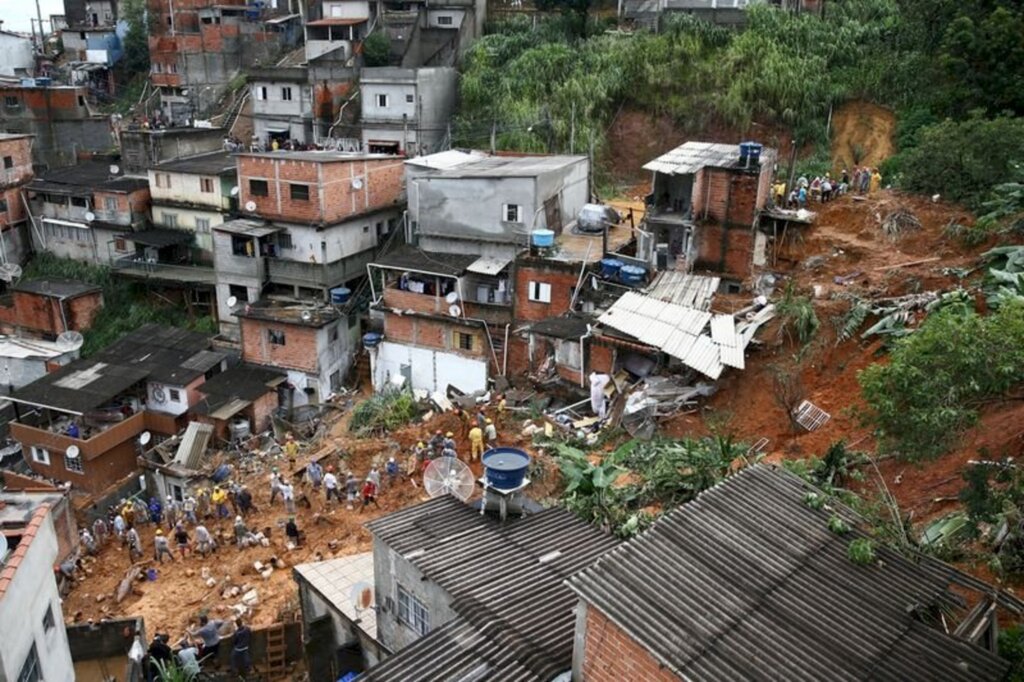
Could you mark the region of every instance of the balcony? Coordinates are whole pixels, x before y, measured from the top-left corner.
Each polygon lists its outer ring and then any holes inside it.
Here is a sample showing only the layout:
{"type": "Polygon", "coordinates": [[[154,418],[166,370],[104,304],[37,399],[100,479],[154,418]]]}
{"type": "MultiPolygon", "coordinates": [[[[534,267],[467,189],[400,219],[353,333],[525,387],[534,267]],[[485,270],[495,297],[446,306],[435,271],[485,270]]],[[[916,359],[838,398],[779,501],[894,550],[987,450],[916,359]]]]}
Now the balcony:
{"type": "Polygon", "coordinates": [[[366,273],[366,264],[371,262],[373,254],[371,249],[331,263],[313,263],[277,258],[268,258],[268,277],[271,282],[285,285],[310,286],[317,285],[324,288],[331,288],[366,273]]]}
{"type": "MultiPolygon", "coordinates": [[[[215,256],[216,262],[216,271],[221,274],[252,279],[262,282],[266,280],[268,269],[266,263],[267,259],[263,257],[255,257],[232,255],[222,255],[218,254],[215,256]]],[[[219,246],[215,243],[215,253],[219,246]]]]}
{"type": "Polygon", "coordinates": [[[112,264],[113,269],[123,276],[156,281],[184,282],[199,285],[213,286],[217,278],[213,267],[199,265],[151,262],[142,257],[134,256],[127,256],[115,260],[112,264]]]}
{"type": "Polygon", "coordinates": [[[30,425],[24,421],[10,422],[10,435],[26,448],[35,445],[54,451],[63,452],[73,445],[79,446],[83,459],[89,460],[100,456],[121,443],[134,438],[147,428],[145,412],[139,412],[120,422],[112,423],[86,439],[70,437],[61,432],[60,427],[48,428],[30,425]]]}
{"type": "Polygon", "coordinates": [[[387,307],[404,311],[409,310],[432,314],[449,314],[450,305],[444,295],[420,293],[401,289],[396,286],[390,286],[384,289],[383,298],[383,303],[387,307]]]}

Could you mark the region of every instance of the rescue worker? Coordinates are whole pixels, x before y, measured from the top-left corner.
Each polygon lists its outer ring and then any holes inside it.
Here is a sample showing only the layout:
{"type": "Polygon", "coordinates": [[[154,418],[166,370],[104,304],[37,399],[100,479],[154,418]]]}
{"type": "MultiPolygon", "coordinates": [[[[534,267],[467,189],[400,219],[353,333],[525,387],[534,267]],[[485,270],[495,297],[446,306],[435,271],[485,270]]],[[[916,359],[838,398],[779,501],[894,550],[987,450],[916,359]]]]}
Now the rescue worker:
{"type": "Polygon", "coordinates": [[[315,459],[308,464],[306,469],[306,473],[309,481],[313,488],[314,492],[318,492],[321,486],[324,472],[322,467],[315,459]]]}
{"type": "Polygon", "coordinates": [[[212,503],[215,505],[216,509],[217,518],[230,518],[230,514],[227,508],[227,493],[218,486],[214,488],[211,498],[212,503]]]}
{"type": "Polygon", "coordinates": [[[497,433],[496,428],[491,418],[487,418],[484,433],[488,447],[494,447],[497,443],[497,433]]]}
{"type": "Polygon", "coordinates": [[[129,526],[125,533],[125,541],[129,553],[130,561],[133,561],[137,558],[141,559],[143,555],[141,540],[136,530],[133,526],[129,526]]]}
{"type": "Polygon", "coordinates": [[[197,505],[195,498],[190,495],[185,498],[182,504],[182,509],[185,520],[192,525],[197,525],[196,511],[197,505]]]}
{"type": "Polygon", "coordinates": [[[174,535],[177,547],[183,560],[185,559],[186,551],[189,551],[191,545],[190,538],[183,524],[180,523],[175,526],[174,535]]]}
{"type": "Polygon", "coordinates": [[[179,520],[180,505],[181,504],[174,500],[172,496],[168,494],[164,510],[168,528],[173,528],[177,525],[179,520]]]}
{"type": "Polygon", "coordinates": [[[476,425],[470,431],[469,436],[471,447],[471,461],[476,461],[484,453],[484,438],[483,431],[480,426],[476,425]]]}
{"type": "Polygon", "coordinates": [[[196,550],[205,557],[208,554],[216,551],[217,544],[205,526],[201,525],[195,526],[196,542],[196,550]]]}
{"type": "Polygon", "coordinates": [[[441,451],[443,448],[444,436],[441,430],[437,430],[433,437],[428,442],[430,457],[433,458],[440,456],[441,451]]]}
{"type": "Polygon", "coordinates": [[[288,460],[291,469],[294,470],[296,465],[299,446],[292,433],[288,432],[286,435],[285,443],[283,447],[283,451],[288,460]]]}
{"type": "Polygon", "coordinates": [[[155,531],[154,544],[154,560],[158,561],[162,564],[164,555],[168,555],[172,561],[174,561],[174,557],[169,547],[169,543],[167,539],[163,534],[163,530],[159,528],[155,531]]]}
{"type": "Polygon", "coordinates": [[[329,465],[327,472],[324,476],[324,483],[326,498],[326,502],[330,503],[332,496],[340,503],[341,499],[339,487],[339,483],[337,477],[334,473],[334,467],[329,465]]]}

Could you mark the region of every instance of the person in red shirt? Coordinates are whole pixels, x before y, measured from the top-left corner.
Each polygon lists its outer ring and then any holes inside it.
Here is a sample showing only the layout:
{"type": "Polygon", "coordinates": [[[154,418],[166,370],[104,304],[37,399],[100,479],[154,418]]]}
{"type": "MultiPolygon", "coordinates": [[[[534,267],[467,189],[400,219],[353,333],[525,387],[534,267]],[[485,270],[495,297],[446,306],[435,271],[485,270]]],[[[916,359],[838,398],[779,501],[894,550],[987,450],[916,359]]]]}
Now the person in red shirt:
{"type": "Polygon", "coordinates": [[[376,500],[377,488],[376,484],[368,478],[364,483],[361,490],[362,501],[362,505],[360,509],[360,513],[372,502],[376,508],[380,508],[376,500]]]}

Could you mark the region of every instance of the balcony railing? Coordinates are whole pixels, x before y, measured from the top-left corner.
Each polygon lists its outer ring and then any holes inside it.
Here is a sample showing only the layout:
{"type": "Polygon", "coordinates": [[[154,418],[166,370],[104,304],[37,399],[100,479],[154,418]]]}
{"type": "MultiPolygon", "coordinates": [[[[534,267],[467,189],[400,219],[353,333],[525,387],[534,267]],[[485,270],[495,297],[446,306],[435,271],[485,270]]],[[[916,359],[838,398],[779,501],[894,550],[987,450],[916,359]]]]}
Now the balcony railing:
{"type": "MultiPolygon", "coordinates": [[[[266,257],[253,257],[233,255],[222,255],[218,253],[215,257],[216,263],[216,271],[225,274],[256,279],[261,282],[265,280],[267,272],[266,257]]],[[[219,244],[215,244],[215,252],[219,248],[219,244]]]]}
{"type": "Polygon", "coordinates": [[[213,285],[217,279],[213,267],[199,265],[152,262],[140,257],[129,256],[120,258],[113,262],[113,268],[123,275],[148,279],[176,281],[213,285]]]}
{"type": "Polygon", "coordinates": [[[68,447],[75,445],[79,447],[82,455],[85,459],[92,459],[103,454],[124,441],[134,438],[146,429],[145,413],[140,412],[112,425],[87,439],[73,438],[61,433],[19,422],[10,422],[11,436],[25,447],[37,446],[56,451],[66,451],[68,447]]]}
{"type": "Polygon", "coordinates": [[[276,258],[268,258],[268,277],[270,281],[277,284],[307,286],[316,284],[325,287],[333,287],[365,273],[366,265],[373,257],[372,251],[367,251],[347,257],[341,260],[329,263],[312,263],[276,258]]]}

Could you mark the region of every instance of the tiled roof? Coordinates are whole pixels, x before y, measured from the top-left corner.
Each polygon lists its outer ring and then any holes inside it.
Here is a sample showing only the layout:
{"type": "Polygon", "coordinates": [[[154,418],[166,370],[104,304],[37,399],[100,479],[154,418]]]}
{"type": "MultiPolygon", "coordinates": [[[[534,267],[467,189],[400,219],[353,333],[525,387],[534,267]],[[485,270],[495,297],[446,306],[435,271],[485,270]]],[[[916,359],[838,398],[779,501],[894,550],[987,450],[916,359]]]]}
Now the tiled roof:
{"type": "Polygon", "coordinates": [[[49,504],[42,504],[35,510],[30,521],[20,533],[20,542],[0,565],[0,600],[4,597],[6,590],[13,580],[18,567],[28,551],[30,545],[48,514],[50,509],[49,504]]]}
{"type": "Polygon", "coordinates": [[[747,679],[813,680],[1000,680],[1009,664],[987,650],[946,634],[937,623],[928,624],[929,615],[954,603],[948,590],[955,570],[935,562],[916,563],[884,547],[877,548],[878,562],[869,566],[857,565],[846,556],[849,542],[864,535],[855,530],[842,536],[828,529],[829,513],[839,513],[855,524],[857,517],[846,509],[816,510],[802,501],[810,486],[792,474],[757,465],[735,475],[659,520],[648,532],[606,554],[568,581],[569,587],[682,678],[713,682],[747,679]]]}
{"type": "Polygon", "coordinates": [[[352,621],[357,623],[361,629],[373,638],[377,636],[376,612],[375,608],[357,609],[354,600],[353,590],[364,584],[372,589],[374,582],[373,552],[365,553],[297,565],[292,570],[300,577],[324,599],[352,621]]]}
{"type": "Polygon", "coordinates": [[[366,682],[421,682],[460,679],[547,681],[571,667],[576,600],[563,581],[617,544],[616,540],[559,508],[547,509],[524,518],[502,523],[447,496],[377,519],[367,525],[376,538],[401,554],[452,598],[451,608],[459,616],[371,669],[360,679],[366,682]]]}

